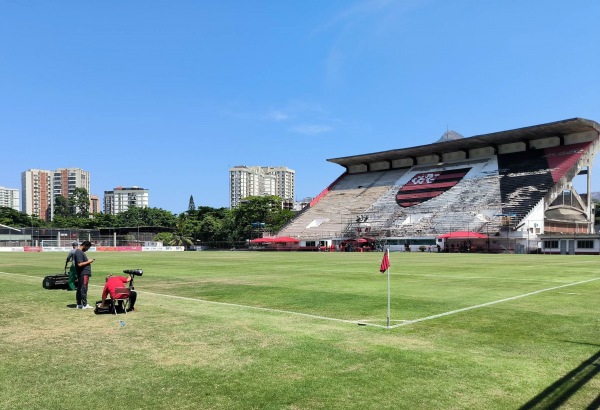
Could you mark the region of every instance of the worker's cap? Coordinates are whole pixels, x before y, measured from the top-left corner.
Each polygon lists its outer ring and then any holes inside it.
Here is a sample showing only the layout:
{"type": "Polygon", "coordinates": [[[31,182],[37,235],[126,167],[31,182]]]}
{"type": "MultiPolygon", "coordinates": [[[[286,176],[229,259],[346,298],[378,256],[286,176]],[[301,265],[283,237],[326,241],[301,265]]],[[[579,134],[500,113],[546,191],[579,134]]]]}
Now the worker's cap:
{"type": "Polygon", "coordinates": [[[79,245],[77,241],[73,241],[72,244],[72,246],[78,246],[79,245]]]}

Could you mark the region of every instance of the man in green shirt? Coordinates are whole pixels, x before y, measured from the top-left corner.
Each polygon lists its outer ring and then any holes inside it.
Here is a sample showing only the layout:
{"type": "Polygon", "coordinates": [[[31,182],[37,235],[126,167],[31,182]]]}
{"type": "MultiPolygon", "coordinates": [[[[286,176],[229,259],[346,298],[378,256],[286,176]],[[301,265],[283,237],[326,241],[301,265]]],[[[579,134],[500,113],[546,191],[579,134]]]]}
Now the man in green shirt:
{"type": "Polygon", "coordinates": [[[74,241],[72,244],[73,249],[69,251],[65,264],[65,268],[64,269],[66,273],[68,263],[71,261],[72,262],[69,271],[68,290],[72,291],[76,289],[77,273],[75,265],[73,259],[73,257],[78,246],[78,242],[74,241]]]}

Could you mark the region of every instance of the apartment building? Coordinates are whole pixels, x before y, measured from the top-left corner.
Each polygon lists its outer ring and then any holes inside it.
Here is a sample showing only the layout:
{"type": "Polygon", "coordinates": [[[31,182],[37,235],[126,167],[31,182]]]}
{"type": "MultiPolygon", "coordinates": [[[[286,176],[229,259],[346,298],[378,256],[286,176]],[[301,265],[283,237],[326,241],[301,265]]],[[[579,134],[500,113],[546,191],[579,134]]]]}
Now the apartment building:
{"type": "Polygon", "coordinates": [[[54,198],[60,195],[68,199],[72,195],[76,188],[84,188],[89,194],[90,190],[90,173],[78,168],[60,168],[54,171],[48,170],[32,169],[22,172],[21,177],[22,186],[21,193],[21,197],[22,211],[30,215],[35,216],[43,220],[48,221],[52,220],[54,213],[54,198]]]}
{"type": "Polygon", "coordinates": [[[101,212],[100,205],[100,201],[98,196],[96,195],[91,195],[89,196],[90,202],[90,213],[94,214],[99,213],[101,212]]]}
{"type": "Polygon", "coordinates": [[[126,211],[131,207],[141,207],[139,208],[149,207],[149,190],[137,186],[127,187],[114,187],[113,191],[104,191],[104,213],[116,215],[117,214],[126,211]]]}
{"type": "Polygon", "coordinates": [[[71,196],[76,188],[82,188],[86,190],[89,196],[90,190],[90,176],[88,172],[78,168],[59,168],[53,172],[53,193],[55,197],[59,195],[68,198],[71,196]]]}
{"type": "Polygon", "coordinates": [[[17,211],[20,211],[19,197],[19,189],[15,188],[6,188],[0,186],[0,207],[6,207],[11,208],[17,211]]]}
{"type": "Polygon", "coordinates": [[[53,172],[48,170],[30,169],[21,173],[21,178],[22,192],[21,190],[22,211],[32,216],[36,216],[45,221],[51,221],[53,213],[53,195],[52,188],[53,172]]]}
{"type": "Polygon", "coordinates": [[[250,196],[264,196],[275,195],[281,197],[286,202],[293,202],[295,187],[295,171],[285,167],[257,166],[247,166],[242,165],[229,168],[230,180],[230,209],[239,205],[243,198],[250,196]]]}

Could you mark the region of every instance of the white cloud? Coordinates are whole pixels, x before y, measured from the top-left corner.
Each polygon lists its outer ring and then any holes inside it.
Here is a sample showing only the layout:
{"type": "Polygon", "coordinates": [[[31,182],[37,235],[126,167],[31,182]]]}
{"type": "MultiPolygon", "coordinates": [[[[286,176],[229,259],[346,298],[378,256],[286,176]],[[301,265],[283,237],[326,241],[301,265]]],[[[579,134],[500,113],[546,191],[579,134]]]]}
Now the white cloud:
{"type": "Polygon", "coordinates": [[[323,63],[327,84],[334,86],[343,85],[345,81],[347,66],[363,58],[366,51],[379,47],[385,50],[385,44],[395,44],[395,39],[404,34],[404,26],[402,22],[407,19],[414,10],[425,7],[429,3],[440,0],[358,0],[339,12],[328,21],[314,30],[313,35],[326,36],[328,32],[334,36],[330,39],[331,45],[323,63]]]}
{"type": "Polygon", "coordinates": [[[278,121],[285,121],[291,118],[291,116],[285,112],[284,111],[276,110],[272,110],[267,114],[267,118],[271,120],[278,121]]]}
{"type": "Polygon", "coordinates": [[[235,109],[228,109],[220,110],[221,114],[237,120],[250,121],[265,121],[276,123],[275,127],[283,126],[287,132],[311,136],[319,135],[333,131],[336,125],[344,124],[344,121],[331,116],[329,112],[318,102],[310,102],[299,100],[291,100],[278,106],[265,107],[262,111],[247,111],[240,109],[239,104],[235,104],[235,109]]]}
{"type": "Polygon", "coordinates": [[[316,135],[332,131],[333,129],[331,126],[314,124],[300,124],[302,125],[297,125],[290,128],[290,131],[301,134],[308,135],[316,135]]]}
{"type": "Polygon", "coordinates": [[[327,120],[329,116],[328,112],[318,103],[298,100],[291,100],[279,107],[275,108],[270,108],[263,118],[269,121],[282,122],[293,120],[297,122],[304,121],[316,121],[327,120]]]}

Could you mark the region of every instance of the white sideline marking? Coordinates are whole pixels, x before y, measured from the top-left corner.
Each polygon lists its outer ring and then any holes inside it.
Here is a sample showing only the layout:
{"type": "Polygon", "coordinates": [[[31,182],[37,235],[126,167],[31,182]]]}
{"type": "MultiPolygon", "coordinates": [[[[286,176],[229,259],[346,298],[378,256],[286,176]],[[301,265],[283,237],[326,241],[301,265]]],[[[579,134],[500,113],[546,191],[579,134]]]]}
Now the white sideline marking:
{"type": "Polygon", "coordinates": [[[496,277],[484,276],[455,276],[449,275],[427,274],[401,273],[403,276],[412,277],[429,277],[437,279],[450,279],[458,281],[473,280],[508,280],[512,282],[527,282],[550,283],[561,283],[560,281],[554,280],[541,280],[537,278],[506,278],[504,279],[496,277]]]}
{"type": "MultiPolygon", "coordinates": [[[[276,309],[246,305],[232,303],[226,302],[212,301],[199,298],[195,298],[164,294],[146,291],[135,291],[139,294],[143,294],[169,298],[183,300],[206,303],[225,306],[257,310],[294,315],[312,318],[316,319],[334,321],[355,324],[364,323],[361,321],[340,319],[310,314],[299,312],[276,309]]],[[[38,280],[38,278],[28,275],[0,272],[2,274],[21,277],[38,280]]],[[[370,324],[368,325],[371,326],[386,328],[385,326],[370,324]]],[[[103,287],[103,285],[88,285],[91,287],[103,287]]]]}
{"type": "MultiPolygon", "coordinates": [[[[199,298],[195,298],[172,295],[143,291],[137,291],[139,293],[182,300],[192,301],[225,306],[240,308],[257,310],[278,313],[288,314],[324,320],[355,324],[363,323],[364,322],[353,320],[349,320],[316,315],[299,312],[255,306],[231,303],[227,302],[212,301],[199,298]]],[[[373,325],[369,324],[369,326],[376,326],[385,328],[387,326],[373,325]]]]}
{"type": "MultiPolygon", "coordinates": [[[[277,309],[238,304],[227,302],[212,301],[199,298],[195,298],[164,294],[145,291],[136,291],[140,294],[143,294],[205,303],[240,308],[287,314],[311,318],[316,319],[333,321],[358,325],[391,329],[401,327],[466,311],[489,306],[530,296],[549,291],[582,284],[592,282],[600,279],[600,277],[539,290],[511,297],[459,309],[425,317],[411,320],[391,320],[395,322],[401,321],[403,323],[389,326],[369,323],[371,320],[349,320],[316,315],[299,312],[277,309]]],[[[39,279],[28,275],[0,272],[2,274],[30,278],[39,279]]],[[[104,287],[100,285],[89,285],[95,287],[104,287]]]]}
{"type": "Polygon", "coordinates": [[[514,300],[557,289],[573,286],[599,280],[600,278],[591,279],[573,283],[563,285],[544,289],[528,293],[482,304],[463,308],[430,316],[422,318],[412,320],[408,320],[403,323],[391,326],[390,328],[400,327],[424,321],[433,319],[466,311],[505,302],[514,300]]]}

